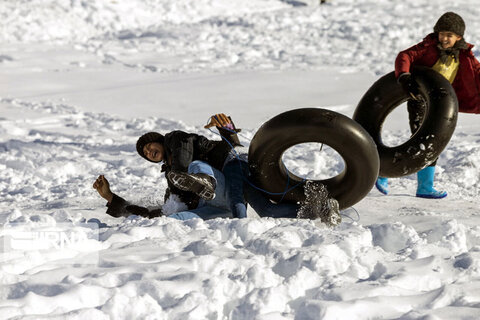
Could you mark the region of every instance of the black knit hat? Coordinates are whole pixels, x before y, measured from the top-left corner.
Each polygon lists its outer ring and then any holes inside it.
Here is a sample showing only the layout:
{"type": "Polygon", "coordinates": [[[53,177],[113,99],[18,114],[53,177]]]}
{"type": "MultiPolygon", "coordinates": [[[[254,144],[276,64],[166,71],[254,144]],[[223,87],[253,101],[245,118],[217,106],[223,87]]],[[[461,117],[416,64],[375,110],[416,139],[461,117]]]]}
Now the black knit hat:
{"type": "Polygon", "coordinates": [[[157,142],[163,144],[164,140],[164,136],[159,133],[155,132],[149,132],[144,134],[137,140],[136,147],[138,154],[147,160],[153,162],[146,157],[143,151],[143,148],[149,143],[153,142],[157,142]]]}
{"type": "Polygon", "coordinates": [[[465,30],[465,23],[463,19],[457,14],[453,12],[446,12],[439,18],[434,27],[434,32],[437,33],[444,31],[445,32],[452,32],[458,35],[463,37],[465,30]]]}

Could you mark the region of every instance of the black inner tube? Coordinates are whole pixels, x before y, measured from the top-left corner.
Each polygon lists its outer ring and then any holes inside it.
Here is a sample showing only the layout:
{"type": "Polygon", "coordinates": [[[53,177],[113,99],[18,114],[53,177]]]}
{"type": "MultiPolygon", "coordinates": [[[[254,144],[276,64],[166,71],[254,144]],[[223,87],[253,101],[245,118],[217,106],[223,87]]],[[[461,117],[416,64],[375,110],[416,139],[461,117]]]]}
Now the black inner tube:
{"type": "Polygon", "coordinates": [[[361,99],[352,118],[363,126],[376,143],[380,160],[380,170],[379,175],[385,177],[399,177],[415,173],[427,166],[439,156],[448,143],[455,129],[458,112],[458,102],[454,90],[448,81],[441,74],[427,67],[414,67],[411,72],[414,80],[418,83],[420,93],[426,104],[425,116],[419,129],[405,142],[398,146],[390,147],[383,144],[381,137],[381,130],[386,117],[396,108],[410,98],[397,82],[394,72],[387,74],[374,83],[361,99]]]}
{"type": "Polygon", "coordinates": [[[278,193],[278,195],[266,194],[270,199],[276,201],[299,202],[305,199],[303,180],[284,167],[282,163],[282,155],[289,148],[300,143],[314,142],[323,143],[328,145],[341,155],[345,163],[345,169],[336,176],[331,178],[317,181],[324,184],[332,197],[338,201],[341,209],[349,207],[363,199],[370,190],[375,182],[379,169],[379,160],[375,145],[371,137],[358,123],[343,115],[333,111],[316,108],[303,108],[289,111],[280,114],[266,122],[257,132],[251,142],[249,149],[249,167],[253,184],[271,193],[278,193]],[[288,182],[288,187],[297,186],[285,194],[281,195],[285,190],[288,182]]]}

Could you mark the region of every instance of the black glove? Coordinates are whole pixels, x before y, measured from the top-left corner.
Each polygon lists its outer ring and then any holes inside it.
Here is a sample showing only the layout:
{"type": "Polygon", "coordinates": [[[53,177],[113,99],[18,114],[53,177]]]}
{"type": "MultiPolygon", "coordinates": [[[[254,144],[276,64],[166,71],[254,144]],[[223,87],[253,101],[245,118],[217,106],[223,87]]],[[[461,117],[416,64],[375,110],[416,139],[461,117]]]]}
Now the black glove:
{"type": "Polygon", "coordinates": [[[413,79],[410,73],[402,73],[398,78],[397,80],[400,85],[401,83],[401,85],[405,92],[411,96],[414,100],[418,100],[420,95],[418,83],[413,79]]]}

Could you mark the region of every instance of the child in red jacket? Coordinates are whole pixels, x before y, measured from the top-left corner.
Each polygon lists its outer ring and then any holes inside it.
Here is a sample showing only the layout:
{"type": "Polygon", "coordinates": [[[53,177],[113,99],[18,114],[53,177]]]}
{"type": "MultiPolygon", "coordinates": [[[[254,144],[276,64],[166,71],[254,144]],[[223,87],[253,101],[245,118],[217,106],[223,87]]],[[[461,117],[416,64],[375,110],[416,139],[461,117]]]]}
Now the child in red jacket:
{"type": "MultiPolygon", "coordinates": [[[[457,13],[447,12],[440,17],[434,27],[434,32],[426,36],[423,41],[412,47],[400,52],[395,60],[395,74],[398,81],[413,98],[407,102],[410,127],[413,134],[419,128],[425,112],[425,106],[422,99],[417,99],[418,91],[418,85],[411,76],[410,69],[413,65],[431,67],[449,80],[456,93],[459,104],[459,112],[474,113],[480,113],[480,64],[471,51],[473,45],[466,43],[463,37],[465,29],[465,24],[463,20],[457,13]]],[[[416,195],[417,197],[438,199],[446,197],[448,192],[434,190],[433,185],[436,160],[417,173],[418,185],[416,195]]],[[[388,194],[388,178],[378,177],[376,184],[377,189],[384,194],[388,194]]]]}

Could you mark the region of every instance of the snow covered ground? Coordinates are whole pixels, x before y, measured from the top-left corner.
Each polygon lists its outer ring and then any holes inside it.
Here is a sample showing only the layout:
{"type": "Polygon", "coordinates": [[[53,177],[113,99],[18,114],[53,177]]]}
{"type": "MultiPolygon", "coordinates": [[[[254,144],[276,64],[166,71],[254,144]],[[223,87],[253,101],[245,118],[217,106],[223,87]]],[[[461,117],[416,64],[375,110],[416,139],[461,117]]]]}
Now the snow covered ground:
{"type": "MultiPolygon", "coordinates": [[[[302,107],[323,107],[351,116],[361,96],[378,77],[392,70],[396,52],[421,40],[442,13],[451,9],[462,15],[467,23],[466,41],[480,44],[480,9],[474,0],[362,0],[332,0],[321,6],[314,0],[143,0],[117,1],[97,0],[0,1],[0,249],[0,319],[424,319],[478,319],[480,315],[480,215],[479,203],[480,157],[480,116],[461,114],[453,138],[439,159],[436,185],[450,194],[440,201],[415,198],[416,176],[391,180],[392,195],[384,196],[374,189],[352,209],[345,210],[342,224],[331,230],[319,222],[290,219],[259,219],[252,210],[244,220],[178,221],[163,217],[149,220],[134,216],[116,219],[105,215],[105,203],[91,187],[98,174],[106,174],[115,193],[148,205],[161,205],[166,182],[158,167],[139,158],[133,145],[142,133],[153,130],[164,133],[176,129],[196,131],[215,139],[212,133],[202,128],[212,113],[227,112],[243,130],[241,140],[247,145],[262,122],[285,110],[302,107]],[[85,240],[81,246],[39,248],[29,235],[64,235],[69,229],[85,240]]],[[[304,144],[287,153],[285,161],[290,170],[308,177],[333,176],[339,159],[304,144]]],[[[405,110],[399,110],[387,119],[383,138],[393,145],[409,137],[405,110]]]]}

